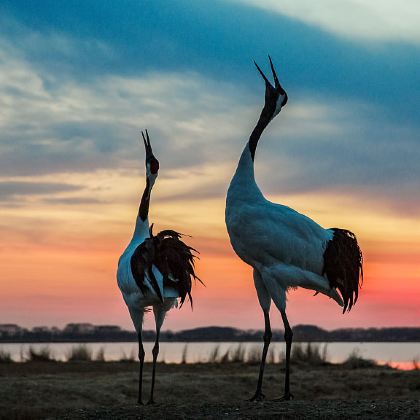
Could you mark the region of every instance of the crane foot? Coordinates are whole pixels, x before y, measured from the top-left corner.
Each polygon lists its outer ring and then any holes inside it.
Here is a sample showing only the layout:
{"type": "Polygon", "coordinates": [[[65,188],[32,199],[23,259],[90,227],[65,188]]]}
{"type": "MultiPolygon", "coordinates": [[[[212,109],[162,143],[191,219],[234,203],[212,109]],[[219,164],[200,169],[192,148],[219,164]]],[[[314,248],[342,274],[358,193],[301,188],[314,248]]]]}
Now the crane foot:
{"type": "Polygon", "coordinates": [[[265,395],[260,391],[257,391],[253,397],[247,400],[247,401],[252,402],[256,401],[259,402],[263,401],[265,399],[265,395]]]}
{"type": "Polygon", "coordinates": [[[288,393],[286,393],[281,397],[273,400],[279,402],[285,401],[288,401],[294,399],[293,393],[292,395],[289,391],[288,393]]]}

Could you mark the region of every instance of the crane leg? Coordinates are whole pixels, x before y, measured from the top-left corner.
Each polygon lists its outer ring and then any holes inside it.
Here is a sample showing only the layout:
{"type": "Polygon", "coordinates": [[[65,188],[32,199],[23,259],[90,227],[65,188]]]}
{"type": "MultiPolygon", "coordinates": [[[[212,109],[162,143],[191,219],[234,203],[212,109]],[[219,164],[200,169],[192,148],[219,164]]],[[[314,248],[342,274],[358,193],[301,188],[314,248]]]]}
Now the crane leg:
{"type": "Polygon", "coordinates": [[[138,396],[138,404],[143,404],[142,401],[142,388],[143,370],[145,354],[144,348],[143,347],[141,330],[138,334],[138,355],[140,363],[139,374],[138,396]]]}
{"type": "Polygon", "coordinates": [[[152,379],[151,388],[151,393],[150,398],[147,404],[149,405],[151,404],[155,404],[155,402],[153,398],[154,392],[155,379],[156,367],[157,358],[159,353],[159,346],[160,326],[156,331],[156,338],[154,346],[152,351],[153,359],[152,379]]]}
{"type": "Polygon", "coordinates": [[[290,392],[290,359],[291,349],[292,343],[293,333],[288,321],[285,310],[280,310],[281,314],[284,325],[285,331],[284,337],[286,342],[286,365],[285,380],[285,384],[284,395],[277,401],[282,401],[289,400],[293,398],[293,396],[290,392]]]}
{"type": "Polygon", "coordinates": [[[263,338],[264,340],[264,344],[260,366],[259,376],[256,391],[253,397],[248,401],[261,401],[266,397],[262,392],[262,385],[266,358],[269,346],[271,341],[272,333],[270,324],[269,311],[264,309],[265,329],[263,338]]]}

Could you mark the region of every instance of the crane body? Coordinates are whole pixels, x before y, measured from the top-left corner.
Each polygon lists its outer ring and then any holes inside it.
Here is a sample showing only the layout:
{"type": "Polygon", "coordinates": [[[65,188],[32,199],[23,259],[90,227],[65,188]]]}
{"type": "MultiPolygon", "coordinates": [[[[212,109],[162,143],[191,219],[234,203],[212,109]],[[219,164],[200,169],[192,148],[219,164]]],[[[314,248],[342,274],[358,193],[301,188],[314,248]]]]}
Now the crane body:
{"type": "MultiPolygon", "coordinates": [[[[331,288],[327,280],[322,273],[324,264],[323,255],[319,250],[325,251],[327,244],[333,237],[333,231],[325,229],[306,216],[284,205],[273,203],[266,199],[255,182],[253,163],[249,147],[247,143],[240,159],[237,170],[228,189],[226,204],[226,223],[232,246],[236,253],[242,260],[256,269],[261,275],[268,287],[276,290],[280,287],[283,293],[290,287],[302,287],[314,290],[333,298],[342,306],[342,300],[335,290],[331,288]]],[[[285,295],[274,304],[285,309],[285,295]]]]}
{"type": "Polygon", "coordinates": [[[119,259],[117,271],[117,283],[127,306],[132,320],[137,333],[139,350],[138,355],[140,361],[138,403],[142,405],[142,388],[143,368],[145,355],[142,338],[142,331],[144,315],[152,307],[156,326],[156,340],[152,351],[153,357],[153,364],[151,392],[148,404],[154,404],[154,389],[157,357],[159,353],[159,335],[167,312],[175,307],[182,306],[187,296],[192,304],[191,288],[193,278],[201,281],[196,275],[194,269],[195,250],[187,245],[181,240],[182,234],[172,230],[164,230],[153,236],[153,224],[149,225],[149,209],[151,192],[158,175],[159,163],[153,154],[147,129],[146,134],[142,133],[146,152],[146,185],[141,200],[132,238],[119,259]]]}
{"type": "Polygon", "coordinates": [[[263,312],[265,321],[264,344],[256,392],[251,400],[263,400],[262,385],[266,357],[272,336],[269,312],[272,301],[281,314],[285,329],[286,357],[285,391],[281,400],[288,400],[293,397],[290,391],[290,356],[293,333],[286,314],[286,293],[291,288],[302,287],[325,295],[333,299],[343,308],[343,312],[351,309],[358,297],[358,290],[363,279],[362,262],[362,254],[354,234],[348,230],[335,228],[325,229],[310,218],[286,206],[274,203],[266,199],[255,181],[254,162],[257,145],[264,130],[287,103],[288,97],[277,77],[271,58],[270,65],[274,80],[274,87],[269,81],[256,63],[255,64],[265,83],[265,104],[258,120],[244,148],[235,173],[228,188],[226,200],[225,221],[232,246],[237,255],[246,263],[253,267],[253,277],[258,299],[263,312]]]}

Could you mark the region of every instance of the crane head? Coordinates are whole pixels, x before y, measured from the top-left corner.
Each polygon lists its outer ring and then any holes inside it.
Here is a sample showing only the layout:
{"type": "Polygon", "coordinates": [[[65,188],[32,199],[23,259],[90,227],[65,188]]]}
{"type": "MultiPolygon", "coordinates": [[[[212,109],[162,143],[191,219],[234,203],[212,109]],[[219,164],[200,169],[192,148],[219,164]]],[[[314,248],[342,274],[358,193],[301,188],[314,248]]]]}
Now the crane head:
{"type": "Polygon", "coordinates": [[[141,132],[143,139],[144,144],[146,153],[146,162],[145,160],[146,168],[146,176],[150,181],[154,182],[158,175],[159,167],[159,162],[153,154],[151,145],[150,140],[147,129],[146,128],[145,132],[141,132]]]}
{"type": "Polygon", "coordinates": [[[282,107],[286,105],[288,98],[286,91],[282,87],[279,81],[270,56],[269,56],[270,65],[274,81],[274,87],[270,82],[264,74],[256,62],[254,60],[254,63],[265,82],[266,87],[265,94],[265,104],[263,110],[261,114],[269,120],[273,119],[280,111],[282,107]]]}

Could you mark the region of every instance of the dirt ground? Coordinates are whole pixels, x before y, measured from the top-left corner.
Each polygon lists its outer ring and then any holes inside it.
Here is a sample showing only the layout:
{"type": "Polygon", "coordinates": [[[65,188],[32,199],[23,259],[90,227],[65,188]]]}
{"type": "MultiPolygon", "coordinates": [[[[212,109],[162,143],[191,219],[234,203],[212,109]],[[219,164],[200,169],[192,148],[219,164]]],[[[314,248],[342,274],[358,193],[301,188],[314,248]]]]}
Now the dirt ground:
{"type": "MultiPolygon", "coordinates": [[[[231,418],[244,419],[267,418],[393,418],[420,419],[420,371],[400,371],[384,367],[374,367],[353,369],[337,365],[313,366],[303,364],[292,366],[291,389],[296,399],[289,402],[272,401],[282,394],[284,374],[283,365],[267,365],[264,385],[265,401],[258,403],[246,402],[255,389],[258,372],[258,365],[231,363],[226,364],[158,365],[155,394],[156,406],[138,406],[136,402],[138,363],[89,362],[69,363],[47,362],[31,362],[26,363],[0,364],[0,418],[9,419],[57,418],[70,419],[146,419],[150,418],[171,419],[208,419],[231,418]]],[[[144,401],[148,400],[151,374],[151,365],[145,365],[144,401]]]]}

